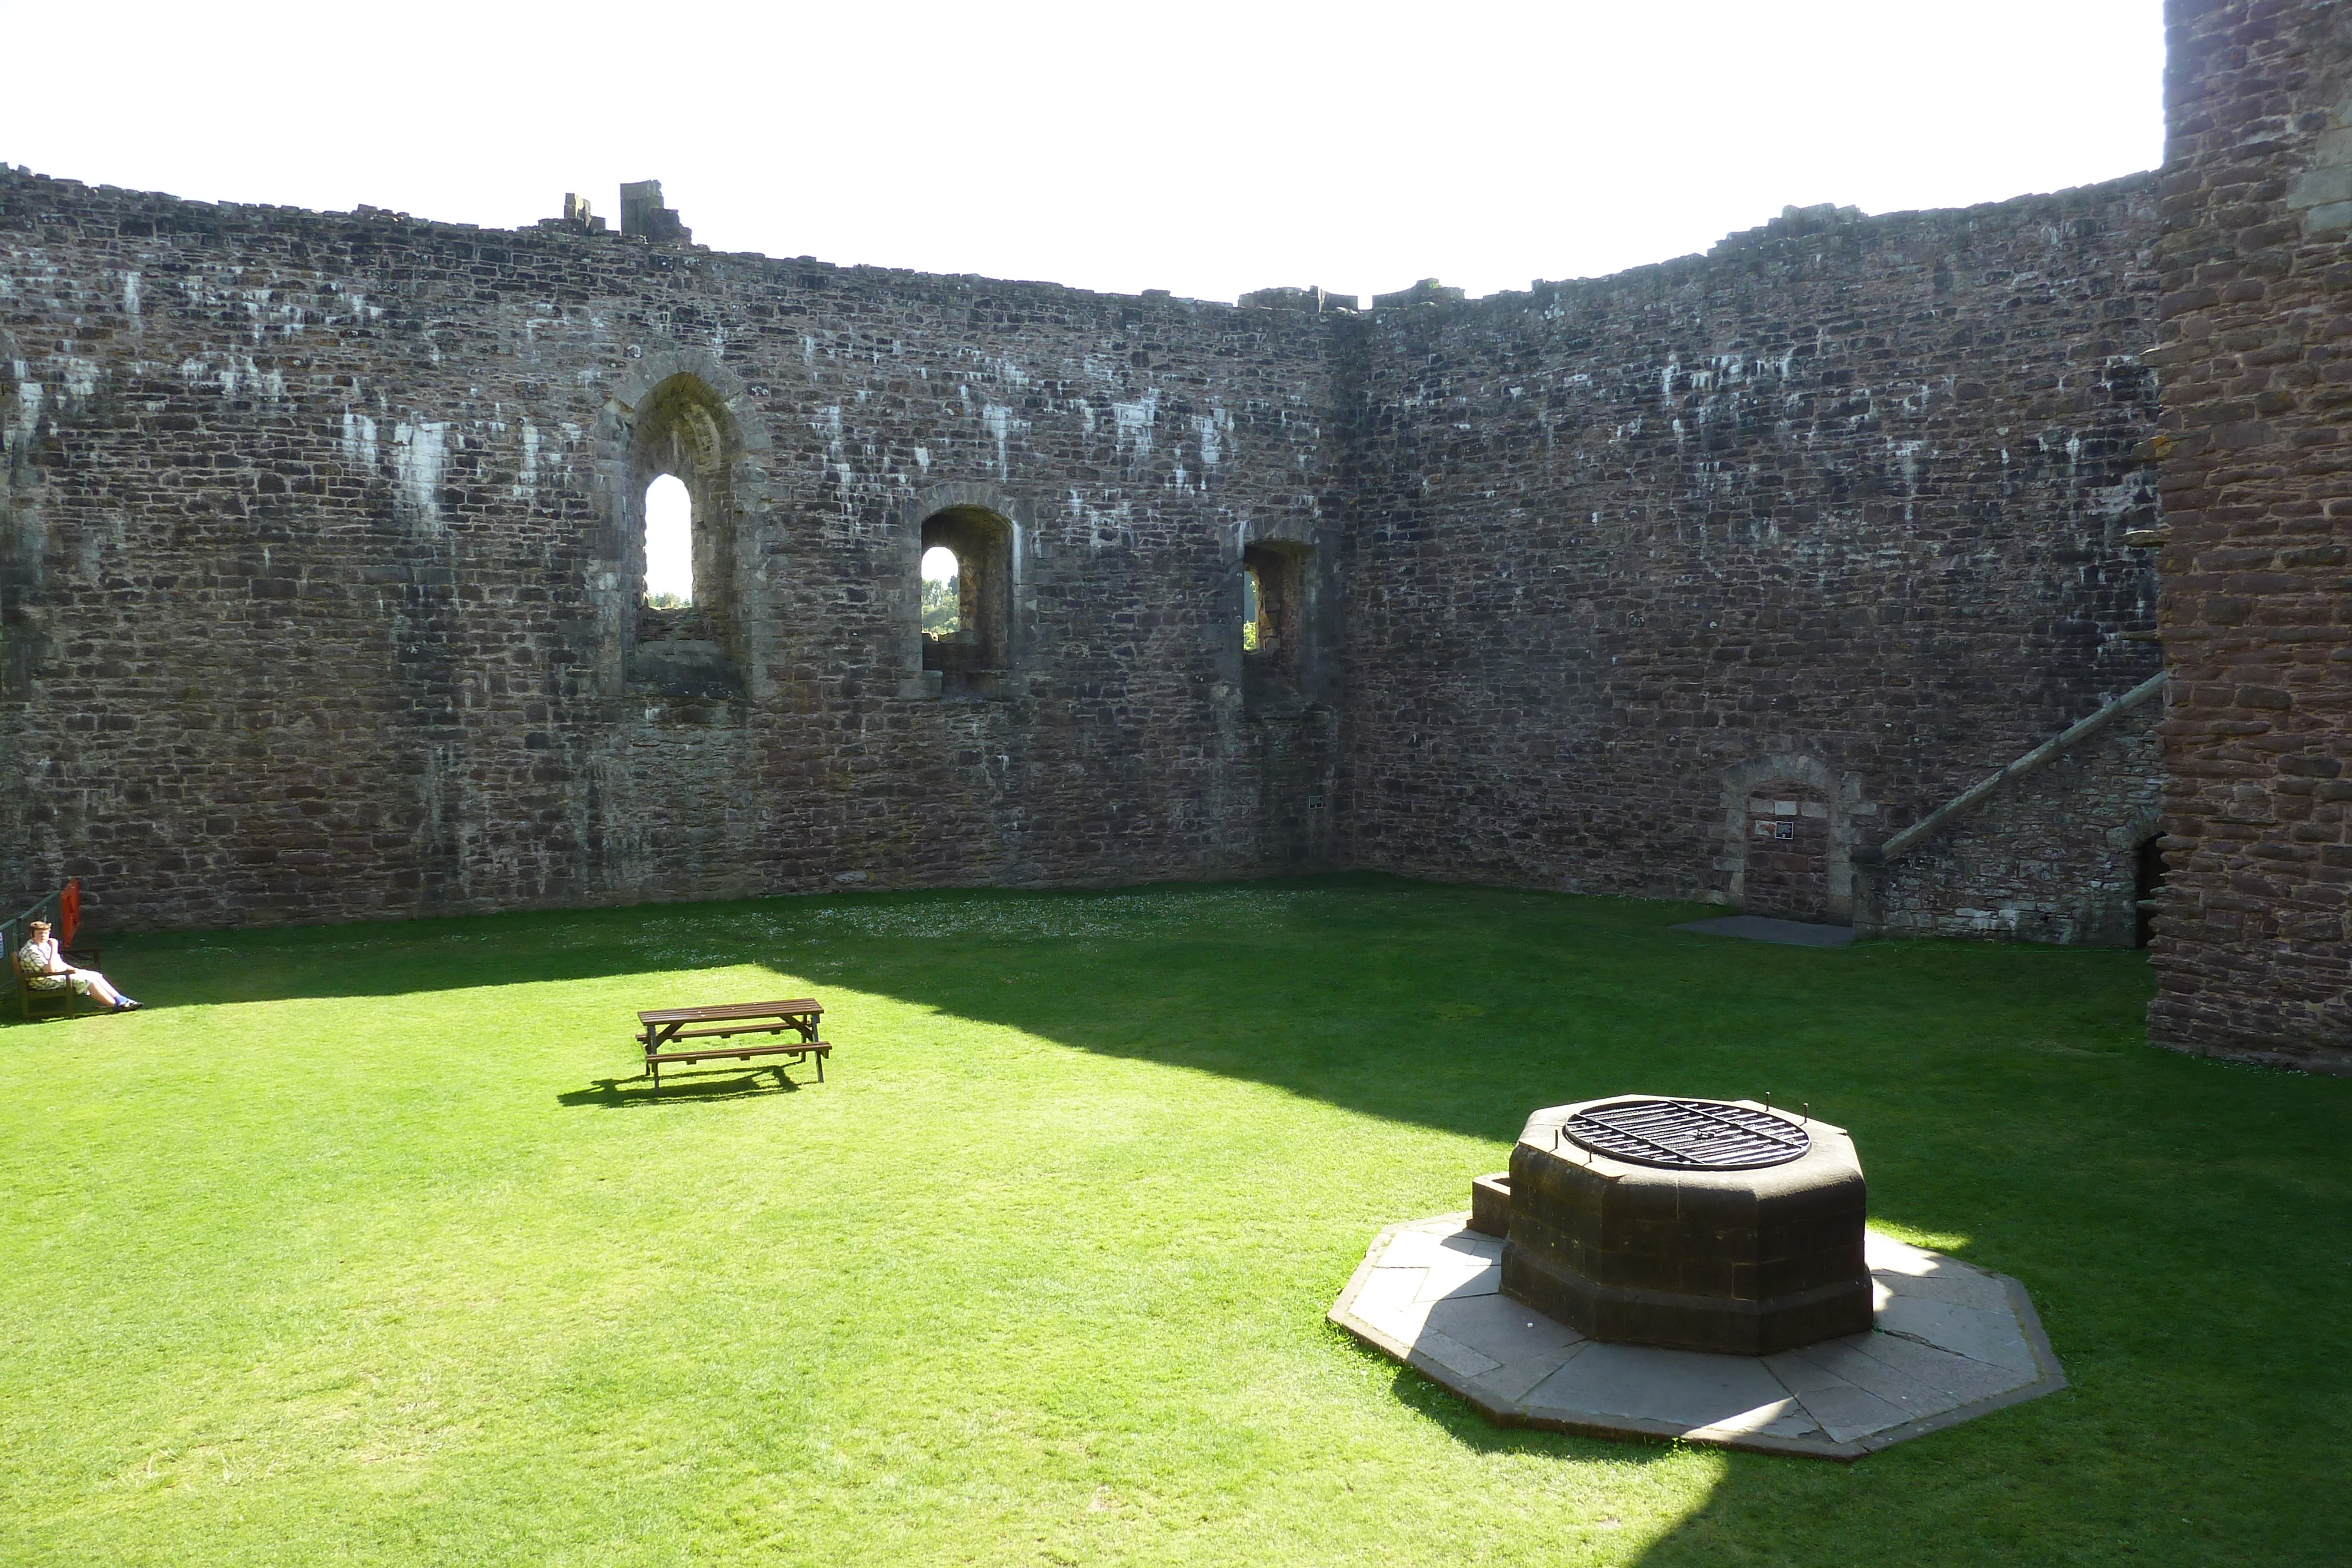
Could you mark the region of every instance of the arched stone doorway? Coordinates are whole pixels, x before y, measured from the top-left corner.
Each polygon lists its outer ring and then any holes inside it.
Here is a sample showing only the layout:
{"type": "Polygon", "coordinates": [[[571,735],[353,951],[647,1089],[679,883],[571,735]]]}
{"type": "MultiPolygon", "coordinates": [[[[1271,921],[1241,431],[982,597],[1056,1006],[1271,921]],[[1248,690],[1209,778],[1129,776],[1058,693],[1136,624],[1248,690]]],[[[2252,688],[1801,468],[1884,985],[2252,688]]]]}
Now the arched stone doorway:
{"type": "Polygon", "coordinates": [[[2155,933],[2155,920],[2159,912],[2167,869],[2160,833],[2145,838],[2134,851],[2134,946],[2144,948],[2151,945],[2155,933]]]}
{"type": "Polygon", "coordinates": [[[1782,752],[1756,758],[1725,768],[1714,895],[1746,914],[1834,925],[1849,925],[1856,918],[1853,857],[1857,822],[1874,815],[1874,807],[1863,798],[1860,776],[1837,773],[1816,757],[1782,752]]]}

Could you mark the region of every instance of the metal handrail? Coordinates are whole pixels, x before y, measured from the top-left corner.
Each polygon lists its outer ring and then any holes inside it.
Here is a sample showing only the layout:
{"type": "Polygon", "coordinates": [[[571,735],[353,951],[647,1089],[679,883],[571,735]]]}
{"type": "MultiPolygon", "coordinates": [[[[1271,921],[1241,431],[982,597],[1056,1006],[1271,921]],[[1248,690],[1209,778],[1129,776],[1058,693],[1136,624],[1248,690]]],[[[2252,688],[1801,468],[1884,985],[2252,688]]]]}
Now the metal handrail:
{"type": "Polygon", "coordinates": [[[2041,768],[2128,711],[2138,706],[2159,693],[2167,684],[2167,674],[2158,673],[2011,763],[1911,826],[1891,836],[1874,851],[1857,852],[1856,862],[1865,864],[1881,864],[1898,856],[1958,816],[1982,801],[2005,783],[2041,768]]]}

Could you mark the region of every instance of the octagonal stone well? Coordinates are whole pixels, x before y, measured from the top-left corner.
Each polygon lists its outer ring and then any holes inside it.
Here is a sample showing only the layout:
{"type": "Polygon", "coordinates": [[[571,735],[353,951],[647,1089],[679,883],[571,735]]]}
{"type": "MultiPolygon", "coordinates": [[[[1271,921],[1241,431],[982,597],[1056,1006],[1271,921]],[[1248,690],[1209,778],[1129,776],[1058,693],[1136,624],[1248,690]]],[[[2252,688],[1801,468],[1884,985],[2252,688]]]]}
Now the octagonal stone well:
{"type": "Polygon", "coordinates": [[[1873,1297],[1864,1248],[1865,1187],[1857,1157],[1844,1130],[1819,1121],[1780,1117],[1754,1102],[1729,1102],[1750,1125],[1790,1130],[1782,1148],[1740,1168],[1662,1164],[1606,1154],[1569,1124],[1590,1113],[1664,1103],[1649,1096],[1619,1096],[1539,1110],[1529,1117],[1512,1154],[1499,1287],[1502,1292],[1598,1341],[1759,1356],[1871,1329],[1873,1297]]]}
{"type": "Polygon", "coordinates": [[[2064,1374],[2019,1281],[1864,1228],[1862,1174],[1844,1130],[1747,1102],[1673,1102],[1626,1095],[1538,1111],[1514,1147],[1511,1171],[1474,1179],[1471,1211],[1391,1226],[1379,1234],[1328,1316],[1333,1323],[1454,1392],[1496,1423],[1615,1437],[1669,1439],[1845,1461],[2067,1386],[2064,1374]],[[1692,1112],[1681,1134],[1634,1108],[1644,1103],[1692,1112]]]}

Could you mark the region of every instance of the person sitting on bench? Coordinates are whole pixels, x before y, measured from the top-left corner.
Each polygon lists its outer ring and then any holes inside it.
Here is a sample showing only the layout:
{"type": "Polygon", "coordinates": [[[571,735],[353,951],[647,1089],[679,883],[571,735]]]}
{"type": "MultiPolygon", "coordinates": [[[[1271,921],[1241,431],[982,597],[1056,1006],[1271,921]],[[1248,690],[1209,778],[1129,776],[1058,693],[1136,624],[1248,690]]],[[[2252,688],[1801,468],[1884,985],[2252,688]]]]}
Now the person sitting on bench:
{"type": "Polygon", "coordinates": [[[135,1010],[142,1005],[114,988],[100,971],[77,968],[63,963],[48,922],[37,920],[28,924],[29,941],[16,953],[16,962],[29,989],[37,993],[55,993],[70,988],[74,992],[93,998],[114,1010],[135,1010]]]}

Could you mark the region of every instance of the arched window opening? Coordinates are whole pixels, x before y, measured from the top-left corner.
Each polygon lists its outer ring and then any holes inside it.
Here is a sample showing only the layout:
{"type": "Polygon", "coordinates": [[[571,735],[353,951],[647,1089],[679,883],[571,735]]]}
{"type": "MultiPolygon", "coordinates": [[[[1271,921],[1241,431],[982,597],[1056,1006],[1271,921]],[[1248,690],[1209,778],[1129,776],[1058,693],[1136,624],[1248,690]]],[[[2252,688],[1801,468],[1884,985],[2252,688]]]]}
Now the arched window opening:
{"type": "Polygon", "coordinates": [[[959,595],[961,577],[960,565],[954,550],[944,546],[932,546],[924,551],[921,563],[921,630],[927,640],[951,637],[959,631],[961,623],[959,595]]]}
{"type": "Polygon", "coordinates": [[[682,479],[665,474],[654,479],[646,489],[645,500],[645,603],[656,610],[685,609],[694,602],[692,497],[682,479]]]}
{"type": "Polygon", "coordinates": [[[1004,517],[979,506],[956,506],[934,513],[922,523],[924,616],[923,668],[941,672],[941,695],[994,698],[1011,665],[1010,633],[1012,526],[1004,517]],[[932,589],[934,564],[943,558],[953,566],[953,575],[939,590],[932,589]],[[935,595],[941,607],[940,626],[934,632],[930,610],[935,595]],[[953,607],[951,625],[944,611],[950,602],[953,607]]]}
{"type": "Polygon", "coordinates": [[[736,532],[740,510],[733,487],[741,444],[730,413],[708,384],[688,372],[664,379],[631,410],[627,473],[621,494],[619,553],[635,567],[635,610],[625,677],[631,687],[649,694],[698,698],[732,696],[741,693],[744,639],[735,586],[736,532]]]}

